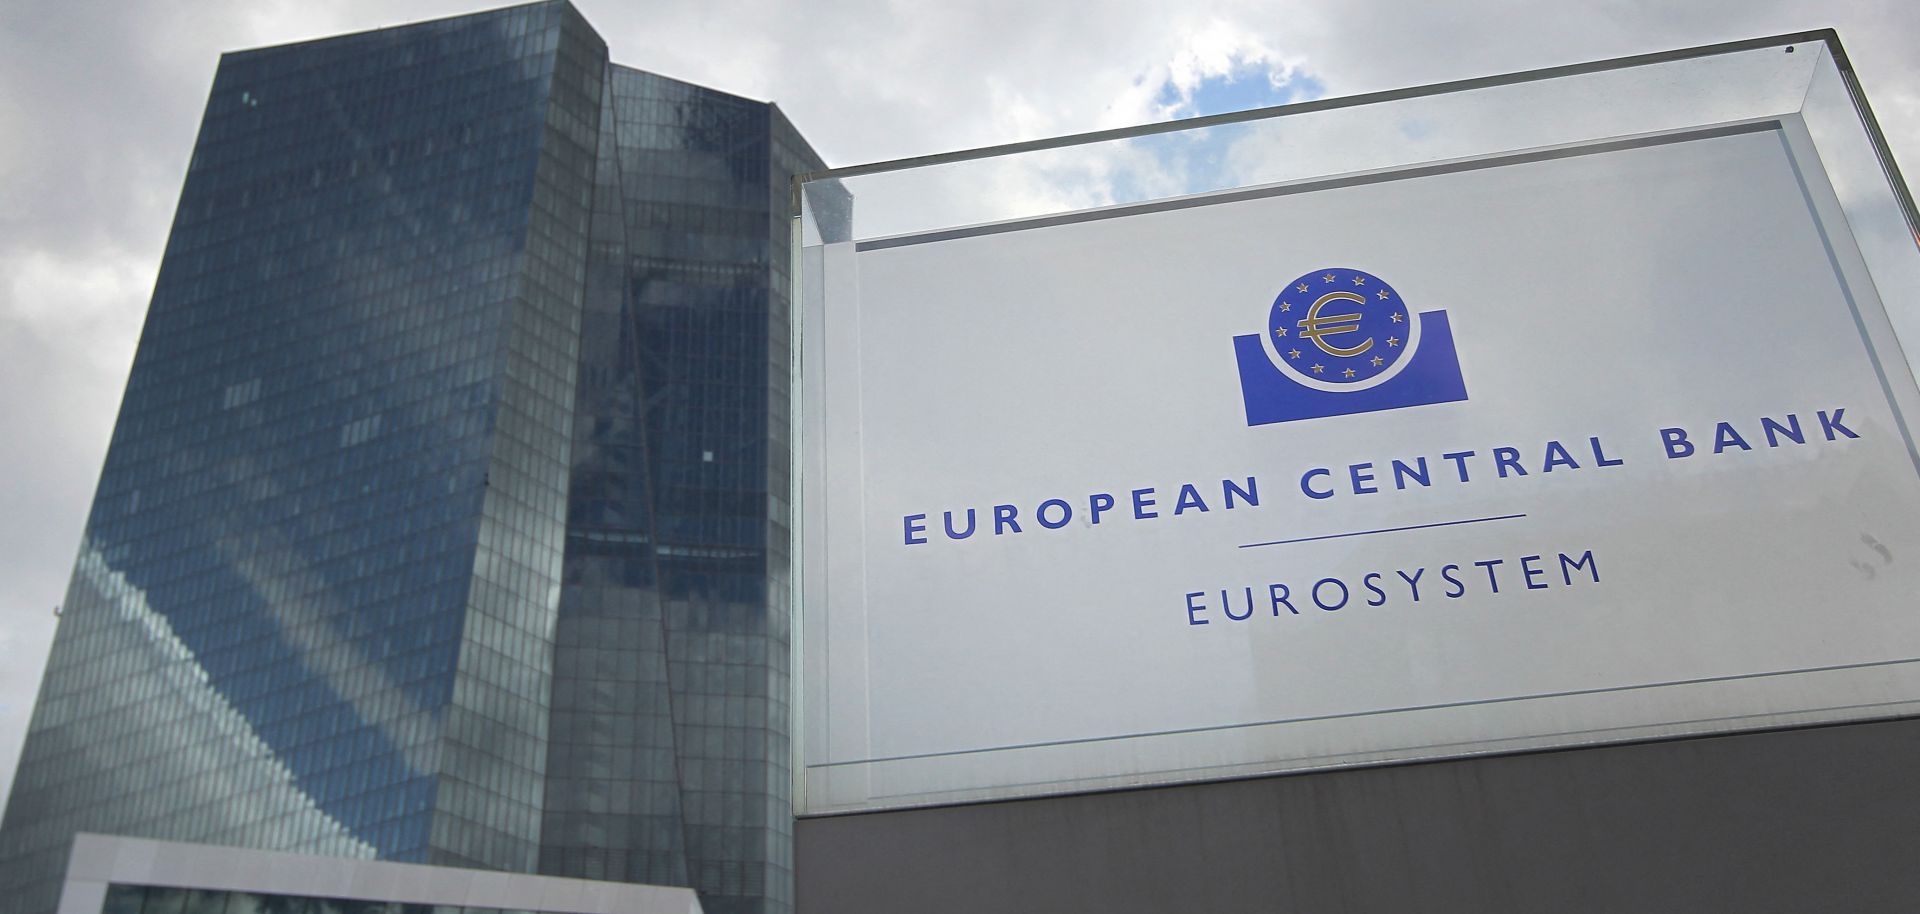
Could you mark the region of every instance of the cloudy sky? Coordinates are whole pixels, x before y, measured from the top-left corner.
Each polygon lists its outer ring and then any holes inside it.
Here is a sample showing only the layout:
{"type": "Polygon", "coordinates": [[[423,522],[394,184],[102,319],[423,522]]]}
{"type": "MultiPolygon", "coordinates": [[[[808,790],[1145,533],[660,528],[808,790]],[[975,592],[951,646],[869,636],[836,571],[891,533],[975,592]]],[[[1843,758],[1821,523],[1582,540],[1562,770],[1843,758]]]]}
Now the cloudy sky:
{"type": "MultiPolygon", "coordinates": [[[[1909,0],[1585,0],[1557,2],[1362,0],[1110,0],[1106,3],[940,0],[574,0],[622,63],[780,104],[832,165],[844,165],[1319,97],[1336,96],[1830,26],[1837,27],[1908,175],[1920,171],[1920,8],[1909,0]]],[[[0,495],[0,794],[9,785],[63,594],[218,53],[471,11],[474,0],[7,0],[0,10],[0,495]]]]}

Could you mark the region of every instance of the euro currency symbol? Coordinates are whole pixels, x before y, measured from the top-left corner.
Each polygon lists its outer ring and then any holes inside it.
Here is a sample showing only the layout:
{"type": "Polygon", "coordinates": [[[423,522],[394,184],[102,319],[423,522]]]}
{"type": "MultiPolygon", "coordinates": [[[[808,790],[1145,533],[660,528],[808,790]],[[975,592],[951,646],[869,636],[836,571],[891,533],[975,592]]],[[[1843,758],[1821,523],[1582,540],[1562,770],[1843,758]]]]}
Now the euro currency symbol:
{"type": "Polygon", "coordinates": [[[1354,313],[1322,316],[1320,312],[1327,305],[1338,300],[1364,305],[1367,301],[1364,297],[1351,292],[1337,291],[1322,295],[1309,309],[1306,317],[1296,323],[1301,329],[1300,335],[1309,339],[1319,348],[1329,355],[1342,358],[1357,356],[1369,350],[1375,341],[1369,337],[1356,346],[1342,348],[1326,341],[1325,337],[1359,330],[1362,314],[1354,313]]]}

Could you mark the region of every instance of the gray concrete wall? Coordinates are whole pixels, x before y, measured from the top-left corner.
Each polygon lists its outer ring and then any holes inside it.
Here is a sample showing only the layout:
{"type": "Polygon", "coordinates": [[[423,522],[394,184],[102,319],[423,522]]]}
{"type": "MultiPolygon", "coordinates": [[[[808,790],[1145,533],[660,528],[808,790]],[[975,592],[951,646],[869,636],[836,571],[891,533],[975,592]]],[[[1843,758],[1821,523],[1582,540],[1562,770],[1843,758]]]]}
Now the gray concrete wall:
{"type": "Polygon", "coordinates": [[[1920,912],[1920,719],[1726,736],[1031,800],[799,820],[796,832],[798,914],[1041,912],[1485,912],[1920,912]]]}

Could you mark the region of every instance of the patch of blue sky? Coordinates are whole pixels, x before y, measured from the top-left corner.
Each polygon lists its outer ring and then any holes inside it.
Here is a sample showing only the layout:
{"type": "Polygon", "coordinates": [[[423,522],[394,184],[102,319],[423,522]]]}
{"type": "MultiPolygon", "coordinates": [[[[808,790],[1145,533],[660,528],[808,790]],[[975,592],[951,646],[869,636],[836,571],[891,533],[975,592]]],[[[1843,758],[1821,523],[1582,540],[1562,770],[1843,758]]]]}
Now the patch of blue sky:
{"type": "Polygon", "coordinates": [[[1238,65],[1226,74],[1204,77],[1189,93],[1183,93],[1170,81],[1163,85],[1156,101],[1178,117],[1194,117],[1228,113],[1309,100],[1322,96],[1326,89],[1320,81],[1305,73],[1285,73],[1265,64],[1248,62],[1238,65]]]}
{"type": "MultiPolygon", "coordinates": [[[[1129,141],[1135,150],[1144,153],[1158,180],[1149,182],[1125,168],[1114,175],[1112,190],[1115,203],[1132,202],[1166,195],[1170,183],[1176,194],[1200,193],[1229,186],[1227,161],[1231,147],[1257,127],[1246,124],[1232,124],[1197,130],[1179,131],[1142,137],[1129,141]]],[[[1325,94],[1325,85],[1313,76],[1261,62],[1242,62],[1225,74],[1204,77],[1186,92],[1169,80],[1159,90],[1155,103],[1176,120],[1249,110],[1317,99],[1325,94]]]]}

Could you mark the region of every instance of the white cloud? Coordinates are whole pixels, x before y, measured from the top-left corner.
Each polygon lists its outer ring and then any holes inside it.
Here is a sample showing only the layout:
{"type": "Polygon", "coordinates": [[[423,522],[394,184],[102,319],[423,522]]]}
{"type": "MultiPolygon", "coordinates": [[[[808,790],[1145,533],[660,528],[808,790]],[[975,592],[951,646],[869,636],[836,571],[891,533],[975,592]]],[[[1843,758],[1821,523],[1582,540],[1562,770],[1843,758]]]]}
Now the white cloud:
{"type": "Polygon", "coordinates": [[[1191,94],[1205,78],[1226,76],[1245,65],[1278,65],[1281,70],[1286,68],[1277,51],[1263,43],[1261,37],[1241,27],[1219,19],[1215,19],[1186,34],[1182,47],[1168,66],[1168,79],[1182,94],[1191,94]]]}
{"type": "Polygon", "coordinates": [[[11,250],[0,256],[0,275],[5,275],[9,294],[0,301],[0,320],[35,332],[69,334],[100,330],[102,322],[124,330],[126,303],[138,301],[150,291],[158,265],[151,260],[122,252],[117,258],[107,251],[94,254],[56,252],[43,249],[11,250]]]}

